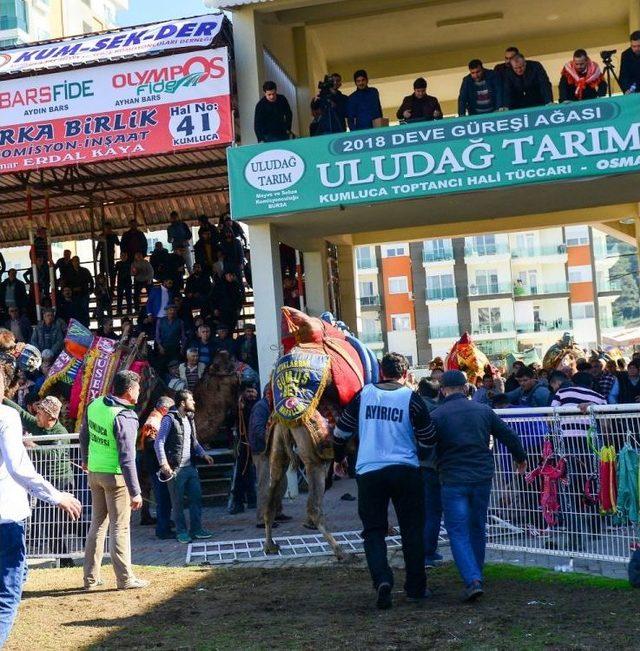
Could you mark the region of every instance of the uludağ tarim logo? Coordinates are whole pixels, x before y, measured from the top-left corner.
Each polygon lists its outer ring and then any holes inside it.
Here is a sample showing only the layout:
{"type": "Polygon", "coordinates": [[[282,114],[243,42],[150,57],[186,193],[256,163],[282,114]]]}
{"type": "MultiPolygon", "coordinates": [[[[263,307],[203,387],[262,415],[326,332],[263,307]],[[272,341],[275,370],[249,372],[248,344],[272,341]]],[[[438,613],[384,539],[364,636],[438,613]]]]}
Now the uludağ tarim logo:
{"type": "Polygon", "coordinates": [[[8,64],[11,60],[11,56],[7,54],[0,54],[0,68],[5,65],[8,64]]]}
{"type": "Polygon", "coordinates": [[[261,153],[253,157],[247,164],[244,172],[246,181],[253,187],[258,190],[272,192],[283,190],[295,185],[303,176],[305,169],[304,161],[299,155],[291,151],[282,149],[277,149],[261,153]]]}

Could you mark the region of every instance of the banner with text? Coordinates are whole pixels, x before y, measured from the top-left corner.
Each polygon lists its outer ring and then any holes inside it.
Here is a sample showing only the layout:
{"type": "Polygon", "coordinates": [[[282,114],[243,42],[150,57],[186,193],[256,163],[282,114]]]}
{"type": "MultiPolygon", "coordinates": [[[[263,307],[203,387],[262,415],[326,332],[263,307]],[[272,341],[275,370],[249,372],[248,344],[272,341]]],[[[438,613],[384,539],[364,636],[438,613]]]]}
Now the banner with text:
{"type": "Polygon", "coordinates": [[[233,139],[227,47],[124,63],[86,68],[42,76],[0,82],[0,173],[143,156],[227,144],[233,139]]]}
{"type": "Polygon", "coordinates": [[[210,46],[220,31],[225,17],[219,14],[170,21],[120,30],[116,32],[98,34],[82,38],[76,38],[0,51],[0,75],[24,73],[36,70],[73,65],[85,65],[96,62],[111,60],[118,57],[129,57],[180,49],[210,46]]]}
{"type": "Polygon", "coordinates": [[[473,191],[508,186],[640,171],[640,94],[597,100],[428,122],[257,145],[229,148],[228,158],[233,218],[242,219],[350,205],[473,191]]]}

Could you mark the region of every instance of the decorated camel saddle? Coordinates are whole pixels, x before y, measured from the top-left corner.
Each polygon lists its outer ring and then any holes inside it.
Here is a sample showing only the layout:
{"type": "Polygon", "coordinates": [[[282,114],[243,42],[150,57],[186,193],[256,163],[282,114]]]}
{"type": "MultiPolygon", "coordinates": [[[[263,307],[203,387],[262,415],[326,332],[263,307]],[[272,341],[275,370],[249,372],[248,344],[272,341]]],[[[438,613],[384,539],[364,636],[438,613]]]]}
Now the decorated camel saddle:
{"type": "Polygon", "coordinates": [[[465,372],[469,382],[475,383],[476,377],[482,377],[485,367],[490,366],[489,361],[485,354],[474,344],[469,334],[466,331],[457,342],[452,347],[444,362],[445,370],[459,370],[465,372]]]}
{"type": "Polygon", "coordinates": [[[379,373],[378,364],[374,354],[344,328],[332,321],[329,314],[326,318],[311,317],[293,308],[282,307],[283,335],[282,342],[285,353],[279,359],[272,375],[273,417],[288,428],[303,426],[308,429],[319,452],[328,451],[330,447],[330,436],[340,411],[366,383],[377,382],[379,373]]]}
{"type": "Polygon", "coordinates": [[[575,342],[571,334],[566,332],[563,337],[550,347],[545,354],[543,358],[543,368],[547,370],[560,370],[564,368],[574,368],[577,360],[584,357],[584,352],[575,342]]]}

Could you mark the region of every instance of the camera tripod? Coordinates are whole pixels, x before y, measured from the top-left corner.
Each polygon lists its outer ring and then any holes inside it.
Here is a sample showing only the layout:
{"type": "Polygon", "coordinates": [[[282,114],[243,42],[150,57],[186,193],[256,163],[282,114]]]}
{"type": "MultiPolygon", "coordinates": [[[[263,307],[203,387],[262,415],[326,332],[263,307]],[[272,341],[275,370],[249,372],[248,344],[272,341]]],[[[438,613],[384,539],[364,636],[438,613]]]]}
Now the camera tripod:
{"type": "Polygon", "coordinates": [[[612,61],[612,53],[606,53],[601,53],[602,60],[604,65],[604,73],[606,78],[607,86],[607,93],[610,98],[612,95],[612,86],[611,82],[612,76],[614,80],[615,80],[619,87],[621,87],[619,78],[615,70],[615,67],[612,61]]]}

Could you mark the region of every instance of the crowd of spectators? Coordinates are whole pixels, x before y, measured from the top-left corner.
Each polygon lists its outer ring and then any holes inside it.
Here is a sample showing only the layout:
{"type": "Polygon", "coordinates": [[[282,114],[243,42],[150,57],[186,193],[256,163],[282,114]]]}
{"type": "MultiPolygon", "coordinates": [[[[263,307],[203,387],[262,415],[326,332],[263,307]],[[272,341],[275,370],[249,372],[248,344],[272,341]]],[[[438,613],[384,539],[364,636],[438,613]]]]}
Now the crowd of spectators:
{"type": "MultiPolygon", "coordinates": [[[[463,78],[458,97],[458,115],[472,115],[546,105],[554,102],[552,86],[548,73],[540,62],[528,59],[517,47],[512,46],[505,49],[504,61],[489,70],[478,57],[468,63],[469,74],[463,78]]],[[[352,75],[356,89],[348,96],[341,92],[342,78],[338,73],[329,74],[318,84],[319,92],[311,103],[312,120],[310,128],[311,136],[367,129],[386,125],[379,92],[376,88],[370,86],[367,71],[361,68],[352,75]]],[[[590,57],[584,48],[575,49],[571,59],[563,66],[558,83],[558,98],[560,102],[570,102],[603,97],[609,89],[600,65],[590,57]]],[[[263,84],[264,95],[257,104],[255,111],[255,134],[259,143],[285,140],[292,137],[292,112],[287,98],[278,93],[276,84],[271,80],[263,84]]],[[[427,80],[422,76],[413,83],[413,93],[405,97],[395,116],[401,123],[437,120],[443,118],[443,112],[437,97],[427,94],[427,80]]],[[[622,52],[619,79],[622,93],[640,92],[640,31],[634,31],[630,36],[630,47],[622,52]]]]}
{"type": "MultiPolygon", "coordinates": [[[[234,338],[245,299],[245,287],[251,280],[246,236],[241,226],[226,214],[215,225],[204,215],[200,217],[197,238],[194,244],[191,227],[173,210],[167,232],[170,251],[158,241],[149,257],[147,237],[132,218],[127,230],[119,237],[106,222],[95,251],[99,272],[96,277],[67,249],[57,261],[52,261],[46,229],[39,228],[30,253],[31,262],[37,267],[41,320],[37,322],[35,281],[31,267],[20,280],[16,269],[9,269],[7,276],[0,284],[0,325],[10,330],[18,342],[32,343],[49,360],[53,360],[63,348],[65,333],[71,318],[88,327],[97,323],[94,334],[115,339],[125,334],[134,337],[144,332],[152,343],[153,365],[171,381],[174,389],[193,389],[218,350],[225,350],[258,373],[257,349],[254,325],[246,323],[239,337],[234,338]],[[121,326],[116,333],[113,319],[120,319],[121,326]]],[[[18,396],[21,407],[37,382],[42,383],[39,376],[24,379],[25,389],[18,396]]]]}

